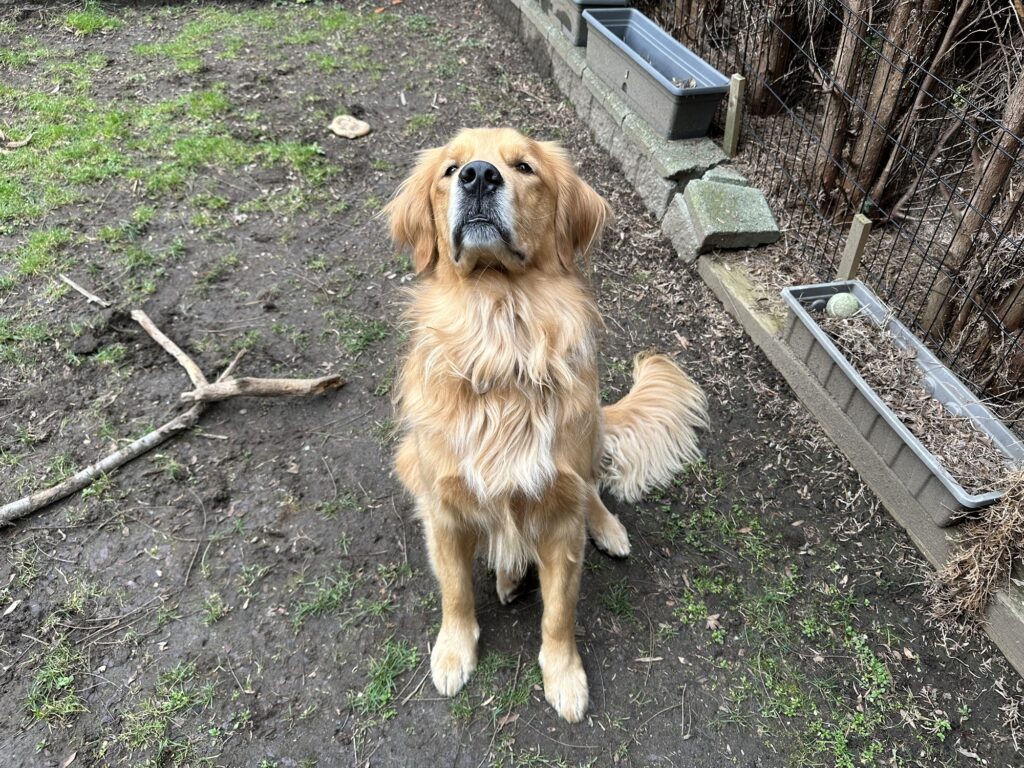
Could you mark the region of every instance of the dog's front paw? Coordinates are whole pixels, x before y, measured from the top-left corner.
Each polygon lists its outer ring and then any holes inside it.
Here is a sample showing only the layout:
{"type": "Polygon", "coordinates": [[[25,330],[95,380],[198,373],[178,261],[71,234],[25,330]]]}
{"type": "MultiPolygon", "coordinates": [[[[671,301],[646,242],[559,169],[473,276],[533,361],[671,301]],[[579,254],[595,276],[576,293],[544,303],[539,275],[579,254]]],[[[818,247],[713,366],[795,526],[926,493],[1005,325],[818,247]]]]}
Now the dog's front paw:
{"type": "Polygon", "coordinates": [[[433,682],[437,690],[444,696],[453,696],[461,690],[476,667],[477,655],[476,649],[479,627],[474,625],[471,629],[450,630],[443,625],[431,654],[431,669],[433,682]]]}
{"type": "Polygon", "coordinates": [[[539,659],[542,669],[545,698],[561,717],[571,723],[579,723],[583,718],[587,709],[589,696],[587,678],[579,655],[574,650],[569,658],[545,659],[543,648],[539,659]]]}
{"type": "Polygon", "coordinates": [[[601,521],[599,525],[592,526],[591,535],[595,545],[602,551],[611,556],[624,558],[630,554],[631,549],[628,534],[625,527],[617,517],[608,513],[601,521]]]}

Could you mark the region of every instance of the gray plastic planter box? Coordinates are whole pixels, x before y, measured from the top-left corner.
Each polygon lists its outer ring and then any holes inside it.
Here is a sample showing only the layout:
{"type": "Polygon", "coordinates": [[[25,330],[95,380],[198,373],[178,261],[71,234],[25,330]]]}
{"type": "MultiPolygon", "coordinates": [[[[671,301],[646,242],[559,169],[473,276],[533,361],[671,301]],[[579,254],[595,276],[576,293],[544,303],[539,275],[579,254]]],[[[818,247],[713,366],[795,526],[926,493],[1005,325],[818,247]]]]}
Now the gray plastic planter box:
{"type": "Polygon", "coordinates": [[[616,9],[589,9],[582,14],[589,28],[587,40],[587,63],[597,77],[612,89],[658,133],[670,139],[697,138],[707,134],[715,112],[729,88],[728,79],[672,37],[638,10],[616,9]],[[685,87],[693,81],[694,87],[685,87]]]}
{"type": "Polygon", "coordinates": [[[1013,464],[1024,464],[1024,446],[916,337],[911,331],[893,317],[885,305],[859,280],[783,289],[782,294],[791,311],[784,335],[785,341],[825,388],[900,481],[932,516],[937,525],[946,527],[971,510],[989,505],[1001,497],[1001,491],[971,493],[962,487],[909,430],[864,380],[817,322],[814,315],[822,312],[829,297],[839,292],[850,291],[859,299],[864,313],[877,325],[885,324],[899,347],[914,350],[918,364],[924,373],[923,387],[953,414],[967,417],[998,446],[1013,464]]]}
{"type": "Polygon", "coordinates": [[[586,46],[588,29],[583,17],[583,12],[588,9],[595,8],[624,8],[628,3],[624,0],[541,0],[541,5],[544,10],[554,16],[573,45],[579,47],[586,46]]]}

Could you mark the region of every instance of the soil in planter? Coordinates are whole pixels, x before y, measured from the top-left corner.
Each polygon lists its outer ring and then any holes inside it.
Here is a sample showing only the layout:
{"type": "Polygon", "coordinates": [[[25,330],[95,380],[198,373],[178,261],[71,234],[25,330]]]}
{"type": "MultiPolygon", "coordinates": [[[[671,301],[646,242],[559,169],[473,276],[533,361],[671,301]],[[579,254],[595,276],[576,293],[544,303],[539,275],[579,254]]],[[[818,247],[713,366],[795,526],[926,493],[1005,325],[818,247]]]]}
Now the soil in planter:
{"type": "Polygon", "coordinates": [[[925,390],[914,350],[899,348],[889,330],[875,324],[866,316],[859,314],[850,318],[819,317],[820,324],[867,382],[925,447],[935,455],[957,481],[969,492],[978,493],[999,488],[1005,479],[1008,467],[1006,458],[994,442],[967,418],[954,415],[925,390]]]}

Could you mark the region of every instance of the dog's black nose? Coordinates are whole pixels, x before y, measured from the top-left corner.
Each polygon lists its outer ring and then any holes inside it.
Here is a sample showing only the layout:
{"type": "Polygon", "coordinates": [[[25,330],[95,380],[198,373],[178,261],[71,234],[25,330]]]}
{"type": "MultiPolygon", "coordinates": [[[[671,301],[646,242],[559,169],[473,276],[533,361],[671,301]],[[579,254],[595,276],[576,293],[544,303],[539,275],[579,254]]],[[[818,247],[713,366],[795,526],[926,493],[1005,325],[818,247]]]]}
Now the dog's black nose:
{"type": "Polygon", "coordinates": [[[484,195],[494,193],[503,183],[503,178],[495,166],[485,161],[473,161],[464,165],[459,174],[459,182],[466,193],[473,195],[484,195]]]}

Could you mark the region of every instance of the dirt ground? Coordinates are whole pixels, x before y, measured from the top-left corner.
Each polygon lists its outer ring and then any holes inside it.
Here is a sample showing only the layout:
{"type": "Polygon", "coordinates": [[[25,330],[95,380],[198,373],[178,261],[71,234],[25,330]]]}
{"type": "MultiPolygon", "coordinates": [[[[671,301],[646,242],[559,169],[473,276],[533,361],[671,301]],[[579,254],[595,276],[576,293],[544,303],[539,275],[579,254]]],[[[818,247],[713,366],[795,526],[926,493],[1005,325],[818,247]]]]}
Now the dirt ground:
{"type": "Polygon", "coordinates": [[[927,619],[922,593],[928,570],[912,546],[693,272],[680,265],[625,181],[550,83],[537,77],[513,37],[478,3],[405,1],[383,9],[364,3],[48,5],[0,2],[0,128],[10,141],[31,140],[0,155],[0,473],[3,502],[55,481],[168,418],[188,383],[181,369],[134,324],[127,312],[140,306],[213,375],[243,346],[242,375],[345,375],[346,388],[318,399],[232,402],[211,407],[199,427],[73,498],[0,533],[0,766],[686,766],[1020,766],[1021,683],[987,641],[946,638],[927,619]],[[618,222],[595,257],[595,289],[608,324],[603,356],[607,400],[623,394],[632,354],[652,347],[674,354],[707,389],[713,406],[705,461],[641,505],[614,505],[630,532],[635,554],[620,562],[588,549],[579,616],[579,643],[590,680],[591,710],[585,723],[570,727],[554,717],[538,686],[540,598],[535,589],[503,608],[482,565],[477,572],[481,665],[463,694],[442,700],[428,681],[428,647],[439,624],[439,604],[417,522],[391,471],[391,386],[404,335],[396,318],[410,263],[394,254],[376,214],[422,149],[442,142],[460,125],[505,124],[566,143],[584,175],[615,206],[618,222]],[[330,117],[345,110],[372,124],[371,135],[351,142],[326,133],[330,117]],[[113,303],[98,309],[56,278],[62,272],[113,303]]]}

